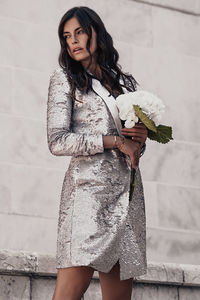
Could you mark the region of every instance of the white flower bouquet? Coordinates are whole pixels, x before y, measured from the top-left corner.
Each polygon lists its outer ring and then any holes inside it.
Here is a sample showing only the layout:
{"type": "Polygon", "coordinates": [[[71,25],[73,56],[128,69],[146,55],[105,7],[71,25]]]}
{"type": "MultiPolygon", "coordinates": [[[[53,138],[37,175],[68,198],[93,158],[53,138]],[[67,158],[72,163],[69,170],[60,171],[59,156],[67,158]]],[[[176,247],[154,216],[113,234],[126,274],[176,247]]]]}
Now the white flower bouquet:
{"type": "MultiPolygon", "coordinates": [[[[118,108],[119,112],[119,116],[121,120],[125,121],[124,127],[129,128],[134,127],[136,123],[140,121],[147,127],[148,133],[147,137],[150,139],[164,144],[168,142],[173,139],[172,134],[172,127],[159,124],[163,113],[164,113],[165,106],[162,101],[162,100],[153,94],[147,91],[141,90],[142,91],[137,91],[119,95],[116,99],[116,104],[118,108]]],[[[134,186],[134,181],[135,169],[134,171],[133,180],[131,186],[130,199],[131,199],[134,186]]]]}

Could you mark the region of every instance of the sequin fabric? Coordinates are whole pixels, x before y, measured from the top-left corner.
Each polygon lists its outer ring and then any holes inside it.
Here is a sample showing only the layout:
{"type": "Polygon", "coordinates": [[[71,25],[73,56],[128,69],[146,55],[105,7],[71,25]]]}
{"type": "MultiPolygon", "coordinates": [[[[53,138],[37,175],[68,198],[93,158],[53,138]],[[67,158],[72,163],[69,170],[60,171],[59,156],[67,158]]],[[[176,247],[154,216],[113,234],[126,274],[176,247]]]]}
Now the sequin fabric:
{"type": "Polygon", "coordinates": [[[47,136],[49,149],[52,154],[58,156],[71,156],[69,166],[66,171],[62,187],[57,230],[57,249],[56,256],[57,268],[65,268],[73,266],[89,266],[98,271],[108,273],[118,260],[120,265],[120,281],[147,273],[146,250],[146,229],[145,208],[142,179],[139,166],[136,170],[135,187],[131,202],[129,202],[129,195],[131,175],[131,166],[129,157],[116,149],[103,149],[103,135],[118,135],[114,121],[110,112],[102,98],[92,91],[85,95],[76,90],[76,97],[83,102],[73,101],[66,76],[61,68],[57,68],[51,75],[49,85],[47,107],[47,136]]]}

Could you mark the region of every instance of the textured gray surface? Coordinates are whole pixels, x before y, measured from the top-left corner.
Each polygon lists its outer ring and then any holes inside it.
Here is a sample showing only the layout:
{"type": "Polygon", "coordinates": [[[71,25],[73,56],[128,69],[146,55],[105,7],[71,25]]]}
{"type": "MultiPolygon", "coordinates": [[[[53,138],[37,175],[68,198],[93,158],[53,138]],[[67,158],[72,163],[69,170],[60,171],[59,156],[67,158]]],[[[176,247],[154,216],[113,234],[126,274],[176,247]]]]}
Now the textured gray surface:
{"type": "Polygon", "coordinates": [[[27,300],[31,299],[30,296],[31,295],[30,290],[30,282],[29,277],[22,276],[18,276],[0,275],[0,299],[3,300],[27,300]]]}
{"type": "MultiPolygon", "coordinates": [[[[51,299],[55,287],[56,279],[55,256],[45,255],[20,251],[16,251],[0,250],[0,300],[44,300],[51,299]]],[[[179,300],[198,300],[200,297],[200,266],[177,264],[149,262],[146,275],[136,277],[133,283],[132,299],[137,300],[179,300]]],[[[101,300],[101,288],[99,282],[98,272],[95,271],[91,282],[84,296],[84,300],[101,300]]]]}
{"type": "MultiPolygon", "coordinates": [[[[0,250],[0,274],[6,274],[14,276],[18,274],[27,274],[25,275],[33,274],[37,276],[44,276],[44,278],[47,276],[55,277],[57,272],[56,267],[56,261],[55,256],[21,251],[0,250]]],[[[148,262],[147,269],[147,273],[144,275],[136,277],[136,282],[143,283],[169,284],[173,284],[198,287],[200,286],[200,266],[198,265],[182,264],[170,263],[148,262]]],[[[96,270],[93,275],[94,279],[98,279],[98,273],[96,270]]]]}
{"type": "MultiPolygon", "coordinates": [[[[52,297],[56,282],[56,278],[55,257],[51,256],[34,253],[0,250],[0,300],[46,300],[52,297]]],[[[198,300],[200,297],[200,266],[178,264],[160,263],[152,262],[148,264],[147,274],[137,277],[133,282],[132,300],[198,300]]],[[[95,271],[91,282],[84,296],[84,300],[101,300],[101,288],[99,282],[98,272],[95,271]]]]}
{"type": "Polygon", "coordinates": [[[54,279],[36,278],[38,279],[32,279],[32,300],[41,300],[45,299],[48,300],[52,299],[52,297],[54,290],[56,282],[56,280],[54,279]]]}

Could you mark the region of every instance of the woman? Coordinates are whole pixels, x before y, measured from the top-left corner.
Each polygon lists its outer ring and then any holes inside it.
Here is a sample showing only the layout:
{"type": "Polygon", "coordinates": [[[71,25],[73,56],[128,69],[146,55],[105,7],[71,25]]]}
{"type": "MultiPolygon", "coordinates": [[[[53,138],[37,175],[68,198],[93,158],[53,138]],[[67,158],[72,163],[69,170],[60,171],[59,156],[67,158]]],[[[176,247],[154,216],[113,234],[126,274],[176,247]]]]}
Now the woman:
{"type": "Polygon", "coordinates": [[[61,19],[58,30],[61,47],[59,59],[60,67],[53,72],[50,79],[48,98],[47,119],[48,147],[53,155],[64,156],[72,156],[63,183],[59,213],[57,243],[57,254],[56,258],[58,271],[53,300],[80,299],[89,286],[94,270],[98,270],[103,299],[127,300],[131,298],[132,285],[133,277],[146,273],[146,250],[145,211],[142,181],[138,165],[140,156],[144,150],[147,133],[146,127],[141,123],[130,129],[123,129],[116,109],[115,98],[120,94],[135,90],[136,82],[132,76],[122,72],[118,64],[118,54],[113,45],[112,39],[106,30],[102,21],[94,11],[86,7],[73,7],[61,19]],[[129,196],[132,168],[136,168],[135,188],[130,202],[129,196]]]}

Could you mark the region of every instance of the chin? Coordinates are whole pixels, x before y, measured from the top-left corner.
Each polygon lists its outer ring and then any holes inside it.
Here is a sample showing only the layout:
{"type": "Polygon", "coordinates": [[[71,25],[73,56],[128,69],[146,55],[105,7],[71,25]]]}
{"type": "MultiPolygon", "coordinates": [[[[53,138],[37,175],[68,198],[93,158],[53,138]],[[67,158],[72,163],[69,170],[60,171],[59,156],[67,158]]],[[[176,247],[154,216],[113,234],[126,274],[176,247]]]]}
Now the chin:
{"type": "Polygon", "coordinates": [[[80,56],[76,55],[78,56],[72,56],[73,59],[77,61],[81,61],[86,59],[88,58],[83,56],[85,55],[78,55],[80,56]]]}

